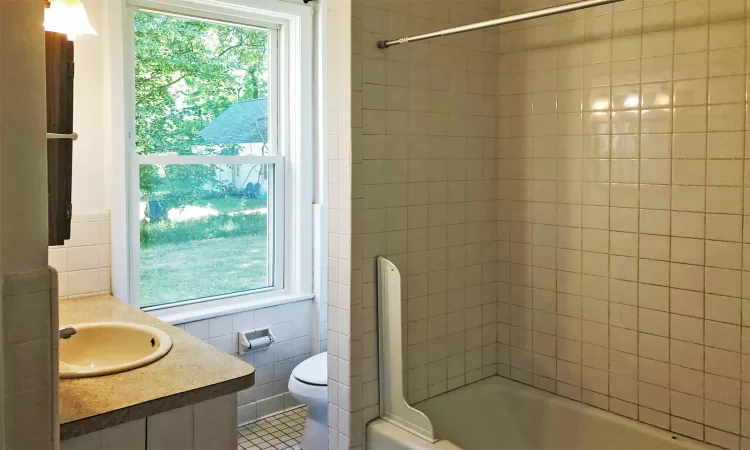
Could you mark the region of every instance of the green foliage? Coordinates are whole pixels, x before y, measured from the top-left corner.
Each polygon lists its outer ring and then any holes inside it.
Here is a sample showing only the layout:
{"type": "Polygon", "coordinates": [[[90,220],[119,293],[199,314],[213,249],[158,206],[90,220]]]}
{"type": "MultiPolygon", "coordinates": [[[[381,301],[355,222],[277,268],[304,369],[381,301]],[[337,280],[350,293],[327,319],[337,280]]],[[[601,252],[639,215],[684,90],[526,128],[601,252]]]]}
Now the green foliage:
{"type": "Polygon", "coordinates": [[[241,236],[267,236],[267,214],[256,214],[238,215],[232,216],[225,214],[180,222],[162,221],[155,222],[141,221],[140,232],[140,238],[141,248],[146,248],[164,244],[177,243],[182,243],[190,241],[241,236]]]}
{"type": "MultiPolygon", "coordinates": [[[[136,147],[139,154],[154,154],[175,153],[181,155],[210,154],[232,155],[238,153],[239,146],[231,144],[221,145],[208,145],[197,134],[229,106],[238,101],[264,98],[268,96],[267,70],[268,32],[264,30],[201,21],[145,11],[136,11],[134,15],[135,35],[136,147]]],[[[175,205],[188,204],[204,193],[206,188],[221,189],[216,179],[215,166],[197,165],[176,165],[164,167],[162,172],[158,167],[145,165],[140,167],[140,181],[141,195],[144,199],[157,197],[175,205]]]]}

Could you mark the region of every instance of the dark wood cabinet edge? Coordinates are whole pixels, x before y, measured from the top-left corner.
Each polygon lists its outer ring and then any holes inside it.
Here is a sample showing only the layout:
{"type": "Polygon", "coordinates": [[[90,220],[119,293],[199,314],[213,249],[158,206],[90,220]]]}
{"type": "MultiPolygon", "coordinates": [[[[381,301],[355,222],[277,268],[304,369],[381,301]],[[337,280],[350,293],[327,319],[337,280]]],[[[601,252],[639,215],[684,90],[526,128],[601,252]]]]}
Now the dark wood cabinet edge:
{"type": "MultiPolygon", "coordinates": [[[[54,133],[68,134],[73,132],[73,101],[74,49],[73,42],[69,41],[65,35],[51,32],[45,32],[46,53],[47,125],[47,132],[54,133]]],[[[73,141],[69,139],[52,139],[47,141],[48,173],[48,237],[49,245],[62,245],[70,237],[72,214],[72,156],[73,141]]]]}

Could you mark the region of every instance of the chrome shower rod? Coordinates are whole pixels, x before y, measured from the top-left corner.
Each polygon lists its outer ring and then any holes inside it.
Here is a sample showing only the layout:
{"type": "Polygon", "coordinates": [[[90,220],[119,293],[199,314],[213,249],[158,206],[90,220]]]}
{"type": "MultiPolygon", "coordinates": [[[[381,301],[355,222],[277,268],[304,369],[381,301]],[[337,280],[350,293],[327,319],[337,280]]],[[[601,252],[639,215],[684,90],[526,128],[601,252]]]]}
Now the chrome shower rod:
{"type": "Polygon", "coordinates": [[[462,33],[517,22],[569,12],[622,1],[624,0],[586,0],[519,14],[482,22],[446,29],[439,31],[388,41],[378,41],[378,47],[384,49],[398,45],[462,33]]]}

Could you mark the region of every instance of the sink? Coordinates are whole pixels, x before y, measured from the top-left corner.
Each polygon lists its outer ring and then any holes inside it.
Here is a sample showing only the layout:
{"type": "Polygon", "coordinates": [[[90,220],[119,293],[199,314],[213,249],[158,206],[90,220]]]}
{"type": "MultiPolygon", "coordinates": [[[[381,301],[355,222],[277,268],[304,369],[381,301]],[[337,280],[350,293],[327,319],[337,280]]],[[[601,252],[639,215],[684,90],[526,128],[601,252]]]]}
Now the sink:
{"type": "Polygon", "coordinates": [[[156,328],[138,324],[119,322],[100,322],[66,325],[60,328],[72,327],[76,332],[71,337],[59,340],[59,364],[60,378],[64,379],[100,376],[132,370],[148,365],[164,357],[172,347],[172,341],[168,334],[156,328]]]}

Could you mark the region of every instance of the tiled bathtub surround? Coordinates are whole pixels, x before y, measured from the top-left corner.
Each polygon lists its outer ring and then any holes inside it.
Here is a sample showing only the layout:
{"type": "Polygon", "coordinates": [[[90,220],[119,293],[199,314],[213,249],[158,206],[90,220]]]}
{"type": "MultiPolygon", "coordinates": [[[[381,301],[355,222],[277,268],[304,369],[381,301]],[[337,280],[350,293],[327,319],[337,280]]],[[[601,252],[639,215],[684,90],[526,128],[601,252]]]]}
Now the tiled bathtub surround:
{"type": "MultiPolygon", "coordinates": [[[[495,306],[496,174],[495,107],[497,87],[496,60],[491,33],[486,31],[445,40],[382,51],[371,45],[372,37],[384,38],[417,31],[416,23],[431,28],[496,17],[499,12],[481,8],[482,2],[464,1],[433,7],[410,8],[396,3],[376,2],[362,8],[362,32],[368,45],[362,47],[363,67],[361,90],[353,95],[362,105],[362,114],[353,125],[361,135],[361,170],[361,178],[355,181],[354,222],[363,280],[363,325],[370,343],[375,342],[375,257],[383,254],[396,264],[404,277],[408,400],[416,402],[495,374],[495,306]]],[[[375,372],[366,371],[366,393],[377,394],[375,372]]],[[[375,359],[375,345],[363,348],[364,356],[375,359]]],[[[368,400],[376,401],[377,395],[368,395],[368,400]]]]}
{"type": "Polygon", "coordinates": [[[351,372],[351,448],[363,445],[362,425],[378,415],[378,385],[376,287],[376,256],[387,256],[399,269],[403,278],[407,396],[412,403],[496,374],[496,224],[497,164],[495,104],[498,87],[495,31],[483,31],[380,51],[375,44],[380,40],[498,17],[499,2],[469,0],[442,2],[366,0],[355,3],[352,14],[352,151],[351,372]]]}
{"type": "Polygon", "coordinates": [[[95,212],[74,212],[72,218],[71,239],[67,241],[64,246],[49,247],[49,264],[56,269],[58,273],[60,298],[76,297],[99,294],[109,294],[111,285],[110,230],[109,211],[97,211],[95,212]]]}
{"type": "MultiPolygon", "coordinates": [[[[619,414],[726,448],[750,448],[750,285],[750,176],[746,156],[747,29],[745,0],[627,0],[618,4],[503,28],[499,34],[498,159],[498,373],[619,414]]],[[[501,1],[505,11],[550,6],[550,1],[501,1]]]]}
{"type": "Polygon", "coordinates": [[[249,353],[238,357],[256,367],[256,378],[254,387],[238,393],[238,423],[244,424],[260,418],[299,405],[288,393],[288,381],[293,368],[305,359],[311,356],[312,342],[312,301],[308,300],[266,308],[177,325],[187,332],[230,354],[238,355],[238,332],[270,326],[276,339],[275,343],[267,349],[249,353]]]}
{"type": "MultiPolygon", "coordinates": [[[[345,211],[351,173],[352,213],[351,262],[337,242],[331,244],[339,266],[329,277],[336,288],[351,282],[351,297],[331,304],[334,312],[351,311],[344,320],[330,318],[331,333],[347,340],[345,372],[332,368],[336,381],[349,384],[334,427],[351,438],[329,443],[331,448],[361,447],[362,425],[377,414],[377,378],[374,257],[386,254],[404,274],[408,396],[415,401],[495,372],[650,424],[729,448],[750,447],[750,347],[745,342],[750,293],[746,186],[750,181],[745,165],[747,47],[746,0],[632,0],[580,12],[379,51],[373,46],[377,40],[429,31],[565,2],[520,0],[443,2],[364,0],[351,4],[351,153],[346,135],[346,93],[336,92],[329,138],[335,137],[330,204],[337,214],[345,211]]],[[[339,214],[331,220],[333,228],[346,217],[339,214]]],[[[345,246],[348,227],[338,234],[345,246]]],[[[347,58],[336,48],[337,62],[347,58]]]]}

